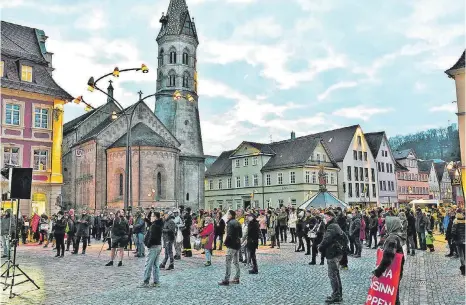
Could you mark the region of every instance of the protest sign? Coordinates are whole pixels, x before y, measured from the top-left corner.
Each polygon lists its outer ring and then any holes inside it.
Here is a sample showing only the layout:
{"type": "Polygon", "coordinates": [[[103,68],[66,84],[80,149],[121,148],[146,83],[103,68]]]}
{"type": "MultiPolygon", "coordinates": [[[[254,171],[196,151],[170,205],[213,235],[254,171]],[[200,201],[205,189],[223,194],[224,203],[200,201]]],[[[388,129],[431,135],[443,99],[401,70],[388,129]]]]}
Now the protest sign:
{"type": "MultiPolygon", "coordinates": [[[[374,276],[371,281],[369,290],[365,305],[394,305],[396,301],[397,292],[400,278],[401,264],[403,255],[396,252],[394,259],[391,264],[382,275],[378,278],[374,276]]],[[[382,259],[383,255],[383,251],[379,248],[377,251],[377,260],[376,265],[378,266],[382,259]]]]}

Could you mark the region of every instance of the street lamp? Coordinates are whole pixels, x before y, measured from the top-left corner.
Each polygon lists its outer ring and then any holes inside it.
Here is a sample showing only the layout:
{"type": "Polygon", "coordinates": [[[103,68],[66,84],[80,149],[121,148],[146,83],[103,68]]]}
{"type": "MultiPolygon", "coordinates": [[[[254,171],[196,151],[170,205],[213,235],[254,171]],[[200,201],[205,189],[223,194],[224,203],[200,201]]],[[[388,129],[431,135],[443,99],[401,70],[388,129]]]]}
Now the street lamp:
{"type": "MultiPolygon", "coordinates": [[[[456,175],[459,179],[459,185],[460,183],[463,199],[465,196],[462,179],[461,167],[460,162],[456,161],[458,162],[450,162],[447,166],[447,168],[449,171],[454,170],[454,177],[456,177],[456,175]]],[[[452,182],[453,184],[453,181],[452,182]]]]}

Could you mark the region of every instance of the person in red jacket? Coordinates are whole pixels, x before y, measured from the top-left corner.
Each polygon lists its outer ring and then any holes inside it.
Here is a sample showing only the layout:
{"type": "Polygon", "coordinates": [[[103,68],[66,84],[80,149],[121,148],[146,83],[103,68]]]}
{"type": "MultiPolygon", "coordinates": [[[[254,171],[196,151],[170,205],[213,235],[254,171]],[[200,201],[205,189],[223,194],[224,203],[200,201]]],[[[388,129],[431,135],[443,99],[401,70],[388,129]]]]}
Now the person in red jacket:
{"type": "Polygon", "coordinates": [[[208,216],[207,215],[204,219],[204,227],[200,234],[199,234],[202,239],[206,239],[206,241],[204,245],[206,260],[205,266],[211,266],[211,262],[212,252],[214,237],[214,226],[212,218],[208,216]]]}

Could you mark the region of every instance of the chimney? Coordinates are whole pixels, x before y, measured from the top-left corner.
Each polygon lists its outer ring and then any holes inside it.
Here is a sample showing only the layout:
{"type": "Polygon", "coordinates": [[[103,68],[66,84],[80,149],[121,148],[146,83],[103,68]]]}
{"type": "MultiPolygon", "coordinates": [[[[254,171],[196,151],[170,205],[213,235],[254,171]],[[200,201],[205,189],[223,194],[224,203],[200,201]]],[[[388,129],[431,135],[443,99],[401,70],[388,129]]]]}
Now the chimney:
{"type": "Polygon", "coordinates": [[[293,130],[291,133],[291,140],[294,140],[296,137],[295,133],[293,130]]]}

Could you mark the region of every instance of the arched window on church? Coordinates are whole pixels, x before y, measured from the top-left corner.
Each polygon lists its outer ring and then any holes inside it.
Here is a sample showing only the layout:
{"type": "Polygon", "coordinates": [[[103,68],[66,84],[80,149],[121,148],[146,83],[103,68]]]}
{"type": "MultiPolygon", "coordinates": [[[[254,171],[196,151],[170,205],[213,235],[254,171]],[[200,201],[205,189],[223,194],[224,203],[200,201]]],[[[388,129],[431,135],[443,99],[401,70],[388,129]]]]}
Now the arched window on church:
{"type": "Polygon", "coordinates": [[[163,73],[160,71],[158,75],[157,83],[157,87],[160,88],[162,87],[163,83],[163,73]]]}
{"type": "Polygon", "coordinates": [[[159,53],[158,63],[160,67],[161,66],[164,64],[164,52],[163,48],[162,48],[159,53]]]}
{"type": "Polygon", "coordinates": [[[189,193],[186,193],[186,201],[189,201],[189,193]]]}
{"type": "Polygon", "coordinates": [[[183,65],[189,65],[189,53],[187,49],[185,49],[183,50],[183,54],[182,61],[183,65]]]}
{"type": "Polygon", "coordinates": [[[176,64],[176,59],[177,61],[176,56],[177,58],[176,50],[175,48],[171,48],[170,51],[170,64],[176,64]]]}
{"type": "Polygon", "coordinates": [[[189,77],[190,77],[188,72],[184,72],[183,76],[183,80],[182,85],[184,88],[188,88],[189,86],[189,77]]]}
{"type": "Polygon", "coordinates": [[[176,85],[176,74],[174,70],[171,70],[169,73],[168,77],[168,81],[167,86],[170,87],[175,87],[176,85]]]}
{"type": "Polygon", "coordinates": [[[119,196],[123,196],[123,191],[124,187],[123,186],[124,182],[124,178],[122,173],[120,173],[119,176],[119,196]]]}
{"type": "Polygon", "coordinates": [[[156,198],[157,200],[161,198],[162,198],[162,176],[160,172],[157,175],[157,191],[156,198]]]}

